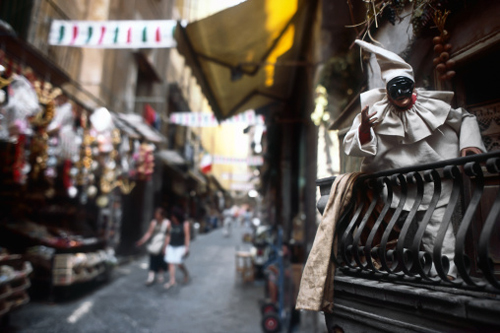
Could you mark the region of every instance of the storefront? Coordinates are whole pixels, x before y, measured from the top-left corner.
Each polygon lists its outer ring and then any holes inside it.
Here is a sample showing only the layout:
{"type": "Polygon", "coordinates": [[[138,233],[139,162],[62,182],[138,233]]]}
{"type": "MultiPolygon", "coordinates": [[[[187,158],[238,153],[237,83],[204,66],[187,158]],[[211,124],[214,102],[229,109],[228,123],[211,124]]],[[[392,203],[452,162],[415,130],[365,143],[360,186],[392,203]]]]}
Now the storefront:
{"type": "Polygon", "coordinates": [[[48,59],[9,32],[2,29],[0,63],[4,69],[1,74],[0,139],[0,247],[1,266],[14,268],[0,271],[0,313],[7,313],[14,305],[27,302],[26,295],[21,292],[6,296],[7,282],[22,283],[15,288],[32,283],[34,291],[39,286],[52,293],[55,288],[73,286],[105,279],[116,261],[114,253],[122,241],[124,206],[137,211],[137,206],[129,199],[133,196],[144,196],[145,184],[151,183],[154,167],[153,150],[165,139],[140,119],[113,114],[103,107],[93,109],[69,92],[58,88],[70,80],[67,75],[48,59]],[[31,282],[23,281],[32,265],[31,282]]]}

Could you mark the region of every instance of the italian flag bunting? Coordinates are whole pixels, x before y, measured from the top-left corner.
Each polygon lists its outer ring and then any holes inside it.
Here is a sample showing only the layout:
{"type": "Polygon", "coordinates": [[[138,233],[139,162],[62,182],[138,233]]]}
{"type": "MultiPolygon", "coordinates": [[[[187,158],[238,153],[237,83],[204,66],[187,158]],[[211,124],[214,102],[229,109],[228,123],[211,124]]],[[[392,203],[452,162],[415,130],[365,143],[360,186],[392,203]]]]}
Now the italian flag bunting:
{"type": "Polygon", "coordinates": [[[172,48],[177,46],[173,36],[177,24],[177,20],[149,20],[131,21],[127,20],[121,21],[75,21],[53,20],[51,26],[49,37],[49,45],[81,47],[104,48],[172,48]]]}

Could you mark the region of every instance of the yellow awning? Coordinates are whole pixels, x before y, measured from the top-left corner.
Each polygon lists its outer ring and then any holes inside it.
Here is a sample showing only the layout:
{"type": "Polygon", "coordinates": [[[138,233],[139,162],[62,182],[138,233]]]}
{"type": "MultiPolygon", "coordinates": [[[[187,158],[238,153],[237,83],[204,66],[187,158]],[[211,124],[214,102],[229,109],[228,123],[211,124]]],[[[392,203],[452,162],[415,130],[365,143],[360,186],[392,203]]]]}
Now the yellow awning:
{"type": "Polygon", "coordinates": [[[299,61],[302,49],[302,42],[308,38],[306,34],[308,19],[316,6],[316,1],[298,0],[250,0],[229,8],[204,19],[188,24],[185,28],[178,24],[175,33],[178,51],[186,58],[186,62],[191,68],[211,106],[217,118],[221,120],[247,110],[262,107],[274,102],[287,100],[289,97],[296,67],[308,64],[299,61]]]}

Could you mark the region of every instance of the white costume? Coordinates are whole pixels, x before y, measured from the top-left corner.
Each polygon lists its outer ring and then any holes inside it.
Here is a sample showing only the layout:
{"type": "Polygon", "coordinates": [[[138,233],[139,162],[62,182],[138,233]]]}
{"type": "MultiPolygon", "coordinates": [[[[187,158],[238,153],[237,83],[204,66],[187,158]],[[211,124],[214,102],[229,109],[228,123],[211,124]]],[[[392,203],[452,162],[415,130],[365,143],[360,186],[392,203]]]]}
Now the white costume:
{"type": "MultiPolygon", "coordinates": [[[[369,112],[376,112],[378,120],[374,127],[370,129],[371,141],[361,146],[358,128],[361,121],[360,113],[355,119],[352,126],[344,138],[344,150],[347,155],[364,157],[360,171],[371,173],[384,170],[435,162],[458,157],[461,149],[468,147],[476,147],[485,151],[476,119],[473,115],[461,108],[453,109],[448,103],[453,96],[453,92],[426,91],[422,89],[417,89],[417,98],[415,103],[410,109],[403,111],[398,111],[388,100],[385,89],[375,89],[361,94],[361,106],[369,106],[369,112]]],[[[438,207],[448,204],[452,183],[446,180],[443,184],[442,194],[438,203],[438,207]]],[[[433,193],[433,186],[426,186],[423,200],[419,210],[426,210],[433,193]]],[[[405,210],[410,210],[413,203],[410,199],[405,204],[405,210]]],[[[398,201],[394,201],[393,207],[397,206],[398,201]]]]}
{"type": "MultiPolygon", "coordinates": [[[[375,112],[378,119],[370,130],[371,140],[361,145],[358,128],[361,122],[361,113],[355,118],[351,128],[344,138],[344,150],[347,155],[364,157],[360,171],[372,173],[379,171],[429,163],[459,157],[461,149],[468,147],[476,147],[486,152],[475,116],[461,108],[453,109],[449,104],[453,96],[453,92],[416,90],[416,101],[408,110],[400,111],[388,101],[386,89],[373,89],[360,95],[361,108],[369,105],[369,114],[375,112]]],[[[412,67],[394,53],[362,41],[356,41],[356,43],[374,53],[381,68],[382,77],[386,84],[392,79],[399,76],[407,77],[414,81],[412,67]]],[[[422,241],[426,251],[432,252],[432,246],[445,209],[436,209],[428,225],[422,241]]],[[[454,235],[450,224],[443,248],[443,254],[448,256],[451,262],[450,276],[456,274],[452,260],[454,256],[454,235]]],[[[443,181],[440,199],[436,207],[442,207],[448,204],[452,186],[451,181],[443,181]]],[[[433,185],[427,184],[424,189],[424,196],[418,211],[427,210],[433,191],[433,185]]],[[[408,211],[413,204],[412,196],[415,190],[415,186],[409,190],[404,209],[408,211]]],[[[399,201],[399,196],[396,191],[392,207],[396,207],[399,201]]]]}

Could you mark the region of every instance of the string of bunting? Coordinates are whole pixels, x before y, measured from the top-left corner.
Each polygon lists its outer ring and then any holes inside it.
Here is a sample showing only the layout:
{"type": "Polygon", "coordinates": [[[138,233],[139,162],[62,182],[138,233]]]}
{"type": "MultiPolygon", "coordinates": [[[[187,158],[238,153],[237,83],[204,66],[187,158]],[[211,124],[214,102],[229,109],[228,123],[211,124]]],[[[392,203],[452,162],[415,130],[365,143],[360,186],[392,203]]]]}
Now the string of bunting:
{"type": "Polygon", "coordinates": [[[249,166],[262,166],[263,164],[263,157],[261,156],[254,156],[241,158],[235,157],[222,156],[218,155],[214,155],[213,157],[212,155],[212,163],[215,164],[245,164],[249,166]]]}
{"type": "Polygon", "coordinates": [[[219,125],[230,124],[242,124],[249,125],[264,124],[264,117],[261,115],[256,115],[252,109],[243,113],[238,114],[219,123],[215,117],[213,113],[189,112],[176,112],[171,114],[169,120],[170,123],[184,126],[193,127],[215,127],[219,125]]]}
{"type": "Polygon", "coordinates": [[[176,42],[173,36],[177,24],[177,20],[140,20],[134,21],[130,20],[114,21],[76,21],[54,20],[51,25],[49,36],[49,45],[81,47],[104,48],[171,48],[176,47],[176,42]]]}

